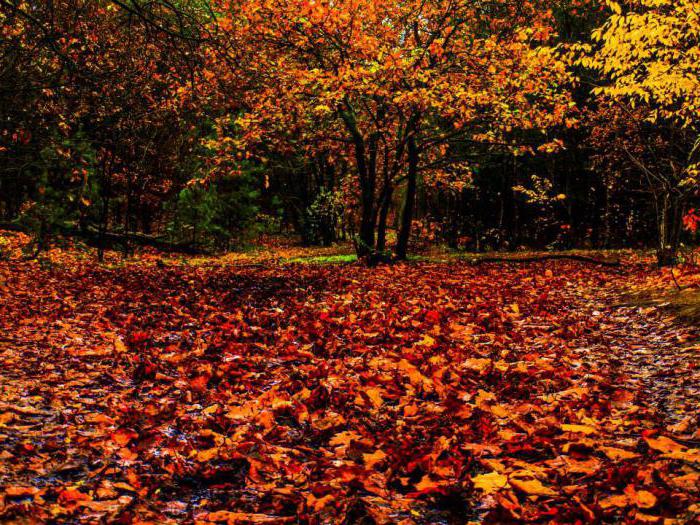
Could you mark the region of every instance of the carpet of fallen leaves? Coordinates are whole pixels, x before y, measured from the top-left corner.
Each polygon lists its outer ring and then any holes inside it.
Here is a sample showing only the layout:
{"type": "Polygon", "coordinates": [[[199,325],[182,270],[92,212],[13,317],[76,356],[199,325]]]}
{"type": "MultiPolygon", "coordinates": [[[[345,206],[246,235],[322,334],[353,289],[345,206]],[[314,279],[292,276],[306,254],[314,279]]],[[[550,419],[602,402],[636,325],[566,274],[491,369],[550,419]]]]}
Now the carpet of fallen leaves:
{"type": "Polygon", "coordinates": [[[99,265],[92,258],[64,252],[47,261],[0,261],[0,521],[76,523],[399,523],[694,523],[699,514],[700,435],[697,409],[700,396],[697,329],[679,324],[661,308],[620,304],[621,293],[653,272],[637,264],[616,269],[563,261],[522,264],[413,263],[368,269],[359,265],[247,264],[165,262],[153,255],[123,264],[99,265]]]}

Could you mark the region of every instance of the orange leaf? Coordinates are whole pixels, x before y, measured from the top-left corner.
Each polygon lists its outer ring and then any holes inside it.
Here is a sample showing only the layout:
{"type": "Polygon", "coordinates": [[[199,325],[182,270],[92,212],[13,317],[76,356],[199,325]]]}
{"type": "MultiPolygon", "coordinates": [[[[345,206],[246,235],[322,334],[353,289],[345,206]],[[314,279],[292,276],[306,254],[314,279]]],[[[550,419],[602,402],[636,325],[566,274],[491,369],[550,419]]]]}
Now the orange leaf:
{"type": "Polygon", "coordinates": [[[586,425],[570,424],[562,424],[561,429],[565,432],[582,433],[587,435],[592,434],[598,432],[594,427],[586,425]]]}
{"type": "Polygon", "coordinates": [[[202,462],[207,462],[213,459],[218,456],[219,450],[217,447],[212,448],[200,451],[197,454],[197,461],[202,462]]]}
{"type": "Polygon", "coordinates": [[[377,450],[376,452],[369,454],[370,453],[363,454],[364,463],[367,468],[371,469],[377,464],[383,461],[387,457],[385,453],[381,450],[377,450]]]}
{"type": "Polygon", "coordinates": [[[550,496],[554,496],[558,494],[550,488],[543,485],[540,481],[535,479],[531,480],[520,480],[512,477],[509,481],[512,486],[529,495],[550,496]]]}
{"type": "Polygon", "coordinates": [[[600,447],[600,449],[610,460],[616,461],[630,459],[634,458],[639,456],[639,454],[623,449],[612,447],[600,447]]]}
{"type": "Polygon", "coordinates": [[[646,442],[651,449],[664,453],[669,453],[681,451],[687,448],[665,436],[661,436],[657,438],[645,438],[646,442]]]}
{"type": "Polygon", "coordinates": [[[375,407],[380,407],[384,402],[381,394],[383,389],[377,388],[366,388],[365,392],[375,407]]]}
{"type": "Polygon", "coordinates": [[[121,447],[125,446],[132,440],[138,437],[138,434],[132,430],[123,428],[120,428],[111,435],[112,440],[116,443],[121,447]]]}
{"type": "Polygon", "coordinates": [[[608,509],[614,507],[619,508],[623,508],[629,506],[629,501],[627,496],[623,494],[618,495],[613,495],[606,498],[600,501],[599,504],[602,509],[608,509]]]}

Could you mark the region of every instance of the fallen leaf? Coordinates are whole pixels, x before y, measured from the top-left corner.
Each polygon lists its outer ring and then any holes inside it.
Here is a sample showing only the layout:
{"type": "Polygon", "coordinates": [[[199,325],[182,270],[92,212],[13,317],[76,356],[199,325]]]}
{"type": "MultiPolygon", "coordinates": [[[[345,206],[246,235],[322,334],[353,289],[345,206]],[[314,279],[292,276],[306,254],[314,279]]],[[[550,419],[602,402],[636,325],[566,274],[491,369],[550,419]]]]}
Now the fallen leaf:
{"type": "Polygon", "coordinates": [[[629,501],[627,496],[623,494],[610,496],[598,502],[602,509],[617,508],[624,508],[629,505],[629,501]]]}
{"type": "Polygon", "coordinates": [[[562,424],[561,427],[562,431],[566,432],[581,433],[588,435],[596,433],[597,431],[595,428],[587,425],[571,424],[562,424]]]}
{"type": "Polygon", "coordinates": [[[475,488],[481,490],[487,494],[490,494],[508,486],[508,477],[497,472],[492,472],[480,475],[471,478],[475,488]]]}
{"type": "Polygon", "coordinates": [[[635,458],[639,456],[639,454],[623,449],[612,447],[607,447],[603,446],[599,448],[610,460],[617,461],[631,459],[635,458]]]}
{"type": "Polygon", "coordinates": [[[368,469],[374,468],[375,465],[383,461],[387,456],[382,450],[378,450],[373,453],[369,454],[370,453],[363,454],[363,457],[365,465],[368,469]]]}
{"type": "Polygon", "coordinates": [[[523,480],[515,478],[509,478],[509,483],[515,488],[529,495],[550,496],[557,496],[556,492],[550,488],[543,485],[540,481],[535,479],[531,480],[523,480]]]}

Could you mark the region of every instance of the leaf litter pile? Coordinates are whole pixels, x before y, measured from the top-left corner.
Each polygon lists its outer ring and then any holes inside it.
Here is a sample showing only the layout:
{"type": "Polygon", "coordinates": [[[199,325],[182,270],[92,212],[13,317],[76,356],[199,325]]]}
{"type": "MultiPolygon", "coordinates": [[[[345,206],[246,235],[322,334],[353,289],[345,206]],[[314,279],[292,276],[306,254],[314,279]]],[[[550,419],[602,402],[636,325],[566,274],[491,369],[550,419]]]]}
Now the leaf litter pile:
{"type": "Polygon", "coordinates": [[[162,264],[154,257],[112,268],[75,257],[47,268],[35,261],[0,262],[0,520],[18,521],[154,523],[433,523],[576,522],[692,523],[700,513],[697,332],[671,322],[656,308],[612,307],[619,291],[640,278],[641,269],[606,269],[570,262],[470,266],[463,263],[423,263],[366,269],[361,266],[162,264]],[[663,378],[661,390],[654,390],[655,378],[663,378]]]}

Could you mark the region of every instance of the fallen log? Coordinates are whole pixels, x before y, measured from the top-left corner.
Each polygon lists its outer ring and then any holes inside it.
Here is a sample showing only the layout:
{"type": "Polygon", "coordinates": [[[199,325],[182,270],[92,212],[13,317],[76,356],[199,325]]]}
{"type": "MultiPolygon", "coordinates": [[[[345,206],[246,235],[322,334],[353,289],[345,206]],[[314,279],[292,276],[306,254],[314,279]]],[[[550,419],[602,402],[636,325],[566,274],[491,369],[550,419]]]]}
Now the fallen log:
{"type": "Polygon", "coordinates": [[[89,245],[96,247],[100,246],[101,241],[111,247],[123,245],[126,242],[136,245],[153,247],[165,252],[171,252],[182,253],[192,255],[201,255],[207,252],[189,243],[173,243],[157,237],[139,233],[132,233],[126,234],[114,232],[105,232],[101,235],[99,231],[89,230],[85,232],[78,233],[77,236],[84,238],[89,245]]]}
{"type": "MultiPolygon", "coordinates": [[[[81,229],[76,227],[63,227],[55,234],[58,236],[83,239],[90,247],[101,247],[112,249],[116,246],[123,246],[126,242],[136,245],[153,247],[165,252],[182,253],[192,255],[202,255],[208,252],[189,243],[173,243],[161,238],[140,233],[101,232],[94,228],[81,229]]],[[[30,230],[22,225],[15,223],[0,223],[0,230],[4,230],[31,234],[30,230]]]]}
{"type": "Polygon", "coordinates": [[[582,255],[570,254],[545,254],[541,255],[536,255],[520,257],[494,256],[476,257],[471,260],[472,264],[477,265],[485,263],[525,263],[538,262],[550,260],[570,260],[608,267],[620,267],[622,263],[618,260],[611,260],[599,259],[592,257],[582,255]]]}

